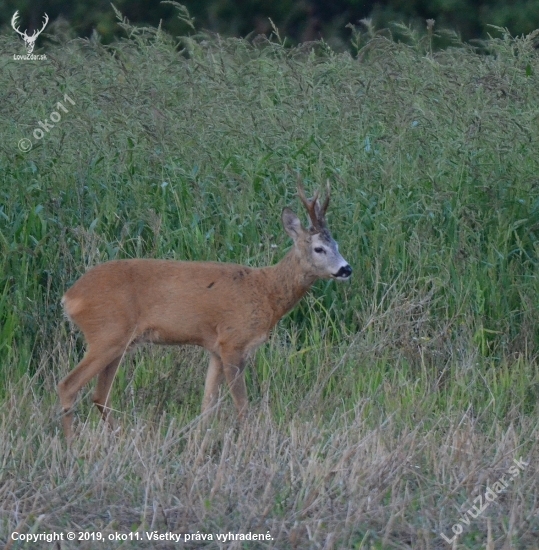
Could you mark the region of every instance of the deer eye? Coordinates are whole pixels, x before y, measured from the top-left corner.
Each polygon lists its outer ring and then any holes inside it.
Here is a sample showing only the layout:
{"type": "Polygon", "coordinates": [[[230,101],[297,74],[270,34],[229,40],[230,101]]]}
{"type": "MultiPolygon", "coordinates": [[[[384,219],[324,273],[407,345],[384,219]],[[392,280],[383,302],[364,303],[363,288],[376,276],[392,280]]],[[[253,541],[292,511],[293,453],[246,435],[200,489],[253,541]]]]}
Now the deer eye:
{"type": "Polygon", "coordinates": [[[314,250],[317,253],[324,253],[325,255],[326,251],[323,249],[325,248],[319,247],[315,247],[314,250]]]}

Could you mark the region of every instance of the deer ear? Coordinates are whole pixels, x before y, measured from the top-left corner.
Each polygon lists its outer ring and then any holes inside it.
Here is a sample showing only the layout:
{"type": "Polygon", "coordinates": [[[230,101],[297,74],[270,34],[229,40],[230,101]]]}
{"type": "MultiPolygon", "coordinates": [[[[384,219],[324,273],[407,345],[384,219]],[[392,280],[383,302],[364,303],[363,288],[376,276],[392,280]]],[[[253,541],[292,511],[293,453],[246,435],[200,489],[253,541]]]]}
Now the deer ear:
{"type": "Polygon", "coordinates": [[[282,222],[285,230],[290,237],[295,241],[297,240],[300,235],[304,232],[301,222],[297,216],[293,211],[288,208],[284,208],[282,212],[282,222]]]}

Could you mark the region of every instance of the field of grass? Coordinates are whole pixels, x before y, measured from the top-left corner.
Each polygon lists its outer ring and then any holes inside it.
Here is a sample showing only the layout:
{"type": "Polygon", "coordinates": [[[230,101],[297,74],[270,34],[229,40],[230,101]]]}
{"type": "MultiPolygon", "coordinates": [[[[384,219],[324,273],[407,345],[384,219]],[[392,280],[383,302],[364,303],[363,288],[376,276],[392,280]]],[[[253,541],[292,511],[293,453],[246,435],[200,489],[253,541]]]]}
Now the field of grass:
{"type": "Polygon", "coordinates": [[[427,39],[412,36],[398,44],[382,34],[356,34],[358,54],[334,53],[322,42],[287,49],[278,36],[251,42],[202,35],[176,40],[155,29],[126,28],[128,39],[105,48],[97,41],[69,40],[60,33],[46,49],[47,61],[13,60],[25,50],[12,31],[0,36],[0,541],[10,548],[107,548],[414,549],[539,549],[539,256],[539,57],[534,36],[492,38],[478,53],[462,44],[434,53],[427,39]],[[115,436],[104,429],[91,402],[91,385],[80,393],[76,411],[76,440],[69,451],[61,433],[56,384],[82,357],[85,342],[64,320],[59,302],[64,291],[92,265],[115,258],[142,257],[230,261],[258,267],[279,261],[291,244],[280,224],[281,209],[289,205],[304,217],[295,194],[295,170],[300,171],[309,190],[333,184],[328,221],[342,253],[355,270],[350,285],[319,281],[298,307],[284,318],[248,367],[247,379],[251,408],[245,423],[238,425],[230,398],[224,394],[220,414],[202,423],[199,415],[207,358],[202,349],[146,347],[125,358],[113,387],[114,414],[121,428],[115,436]],[[13,534],[63,534],[64,541],[27,543],[11,538],[13,534]],[[182,534],[182,542],[150,539],[149,535],[182,534]],[[69,531],[87,537],[83,542],[67,542],[69,531]]]}

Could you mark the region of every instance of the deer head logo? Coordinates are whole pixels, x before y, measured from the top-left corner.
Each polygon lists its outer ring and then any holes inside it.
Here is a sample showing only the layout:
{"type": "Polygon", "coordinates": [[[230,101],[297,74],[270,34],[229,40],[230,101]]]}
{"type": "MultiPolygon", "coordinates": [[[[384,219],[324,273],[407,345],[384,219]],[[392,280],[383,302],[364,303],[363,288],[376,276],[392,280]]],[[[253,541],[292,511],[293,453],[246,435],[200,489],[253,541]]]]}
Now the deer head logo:
{"type": "Polygon", "coordinates": [[[26,30],[23,32],[20,31],[18,27],[16,27],[17,23],[18,15],[18,9],[13,16],[11,23],[13,29],[21,36],[24,41],[27,52],[29,55],[33,52],[37,38],[45,28],[48,22],[49,18],[47,14],[44,14],[44,20],[42,28],[40,30],[36,31],[30,36],[27,35],[26,30]]]}

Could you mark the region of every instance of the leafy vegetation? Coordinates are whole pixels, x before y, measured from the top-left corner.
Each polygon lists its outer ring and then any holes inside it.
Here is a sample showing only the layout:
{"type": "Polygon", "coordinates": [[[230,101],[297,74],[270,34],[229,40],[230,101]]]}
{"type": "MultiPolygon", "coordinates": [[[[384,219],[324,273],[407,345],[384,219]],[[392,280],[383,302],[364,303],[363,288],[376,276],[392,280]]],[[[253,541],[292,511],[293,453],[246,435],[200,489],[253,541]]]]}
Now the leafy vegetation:
{"type": "MultiPolygon", "coordinates": [[[[129,38],[106,47],[93,40],[62,41],[47,52],[47,61],[2,60],[0,170],[0,540],[7,541],[12,532],[86,532],[271,533],[272,541],[235,544],[239,548],[449,548],[443,538],[482,494],[521,456],[529,465],[456,539],[454,548],[531,548],[539,545],[537,424],[539,389],[539,285],[538,281],[539,179],[537,91],[539,64],[533,37],[490,39],[482,56],[462,44],[433,54],[428,40],[409,33],[407,43],[394,43],[378,33],[356,43],[356,55],[335,53],[323,42],[287,49],[276,35],[256,42],[203,36],[182,39],[182,51],[161,29],[134,29],[124,22],[129,38]],[[301,172],[310,190],[332,182],[329,223],[343,253],[355,270],[351,285],[322,282],[280,325],[249,368],[250,416],[243,426],[236,426],[231,402],[225,394],[220,417],[201,422],[199,414],[207,358],[200,349],[144,349],[126,358],[115,382],[113,402],[122,431],[112,437],[101,426],[86,388],[77,405],[77,439],[69,453],[62,438],[55,385],[82,356],[83,343],[61,315],[60,296],[88,267],[113,258],[144,257],[229,261],[259,266],[277,262],[290,244],[280,225],[280,210],[288,204],[300,211],[295,194],[295,169],[301,172]],[[18,150],[21,138],[31,141],[31,151],[18,150]]],[[[12,32],[0,35],[1,51],[17,53],[21,46],[12,32]]],[[[137,548],[170,548],[172,543],[145,541],[137,548]]],[[[88,541],[62,547],[94,548],[96,542],[88,541]]],[[[215,540],[203,543],[209,548],[223,547],[215,540]]]]}

